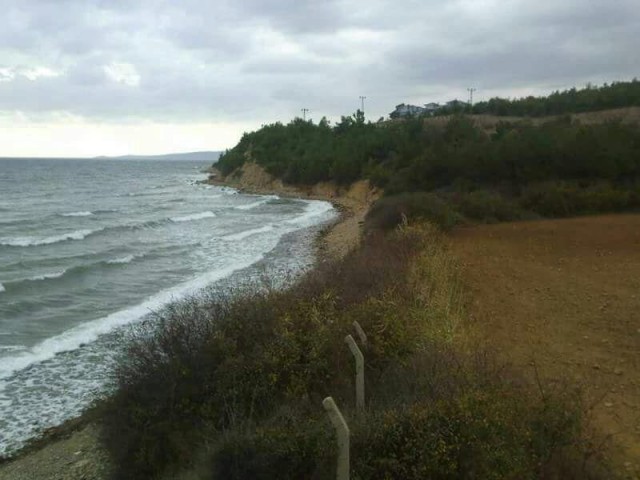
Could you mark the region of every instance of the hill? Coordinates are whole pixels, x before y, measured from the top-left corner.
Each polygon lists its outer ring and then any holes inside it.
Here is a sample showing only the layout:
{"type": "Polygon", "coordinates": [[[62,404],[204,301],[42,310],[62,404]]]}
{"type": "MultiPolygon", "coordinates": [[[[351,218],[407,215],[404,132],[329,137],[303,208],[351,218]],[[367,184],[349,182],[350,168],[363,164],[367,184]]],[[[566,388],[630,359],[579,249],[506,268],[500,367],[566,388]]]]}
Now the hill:
{"type": "Polygon", "coordinates": [[[155,155],[136,155],[114,156],[105,156],[95,157],[98,159],[133,160],[170,160],[175,161],[179,160],[200,161],[210,161],[214,163],[217,162],[222,152],[220,151],[202,151],[198,152],[178,153],[155,155]]]}

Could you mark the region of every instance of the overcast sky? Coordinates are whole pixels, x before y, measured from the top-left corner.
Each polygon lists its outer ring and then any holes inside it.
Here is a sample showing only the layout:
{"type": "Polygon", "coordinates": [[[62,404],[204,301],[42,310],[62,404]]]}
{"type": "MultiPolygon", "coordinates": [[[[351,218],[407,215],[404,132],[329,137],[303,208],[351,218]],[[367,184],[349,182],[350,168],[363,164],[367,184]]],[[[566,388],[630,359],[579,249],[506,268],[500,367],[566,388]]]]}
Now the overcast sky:
{"type": "Polygon", "coordinates": [[[277,120],[286,122],[307,108],[315,121],[326,115],[331,121],[352,113],[360,106],[359,96],[364,94],[366,115],[373,120],[386,115],[400,102],[422,104],[467,97],[467,87],[478,88],[474,99],[548,93],[552,90],[634,78],[640,69],[640,0],[633,0],[325,0],[0,0],[0,156],[83,156],[224,149],[233,146],[243,132],[277,120]]]}

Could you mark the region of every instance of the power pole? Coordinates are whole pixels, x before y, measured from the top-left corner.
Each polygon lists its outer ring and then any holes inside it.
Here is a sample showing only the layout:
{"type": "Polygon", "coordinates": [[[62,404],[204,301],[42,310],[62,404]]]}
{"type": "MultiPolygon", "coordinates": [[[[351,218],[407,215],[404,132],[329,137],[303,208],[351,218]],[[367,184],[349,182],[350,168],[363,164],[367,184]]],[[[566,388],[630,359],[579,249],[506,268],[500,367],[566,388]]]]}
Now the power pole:
{"type": "Polygon", "coordinates": [[[361,101],[361,110],[364,116],[364,100],[368,97],[364,96],[361,96],[359,97],[361,101]]]}
{"type": "Polygon", "coordinates": [[[478,89],[474,88],[467,88],[467,92],[468,91],[470,95],[469,98],[469,103],[471,109],[473,106],[473,92],[474,92],[478,89]]]}
{"type": "Polygon", "coordinates": [[[303,120],[306,121],[306,113],[309,112],[309,109],[305,108],[302,108],[301,110],[303,114],[303,120]]]}

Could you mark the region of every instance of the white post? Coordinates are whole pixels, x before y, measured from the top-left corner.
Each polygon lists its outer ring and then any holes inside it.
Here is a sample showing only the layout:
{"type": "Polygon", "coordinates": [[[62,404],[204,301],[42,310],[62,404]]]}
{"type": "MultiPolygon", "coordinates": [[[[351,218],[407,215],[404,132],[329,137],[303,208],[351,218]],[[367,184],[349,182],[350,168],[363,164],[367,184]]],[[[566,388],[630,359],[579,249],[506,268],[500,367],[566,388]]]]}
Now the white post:
{"type": "Polygon", "coordinates": [[[332,397],[328,397],[323,400],[323,406],[327,412],[336,431],[338,448],[337,469],[336,480],[349,480],[350,473],[349,466],[350,461],[349,457],[350,441],[349,437],[350,433],[348,426],[332,397]]]}
{"type": "Polygon", "coordinates": [[[363,346],[367,347],[367,341],[368,341],[366,333],[364,331],[358,321],[354,321],[353,324],[352,324],[363,346]]]}
{"type": "Polygon", "coordinates": [[[356,407],[358,411],[364,410],[365,400],[364,365],[364,357],[360,349],[351,335],[346,335],[345,340],[355,359],[356,365],[356,407]]]}

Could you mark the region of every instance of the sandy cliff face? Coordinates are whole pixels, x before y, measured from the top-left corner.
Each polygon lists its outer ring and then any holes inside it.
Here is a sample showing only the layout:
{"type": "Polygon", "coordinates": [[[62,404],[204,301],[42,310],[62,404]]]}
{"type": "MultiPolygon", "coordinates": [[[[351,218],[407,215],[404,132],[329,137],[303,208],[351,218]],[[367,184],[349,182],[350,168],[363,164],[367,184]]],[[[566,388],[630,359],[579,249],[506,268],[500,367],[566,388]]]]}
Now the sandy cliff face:
{"type": "Polygon", "coordinates": [[[371,204],[381,196],[381,190],[371,186],[367,179],[358,181],[347,187],[337,185],[332,182],[323,182],[310,186],[288,185],[270,175],[260,166],[253,162],[247,162],[237,171],[225,177],[218,173],[209,181],[214,184],[231,186],[248,193],[270,194],[331,201],[342,213],[341,219],[323,236],[320,247],[327,256],[334,258],[343,256],[360,242],[362,226],[365,216],[371,204]]]}

